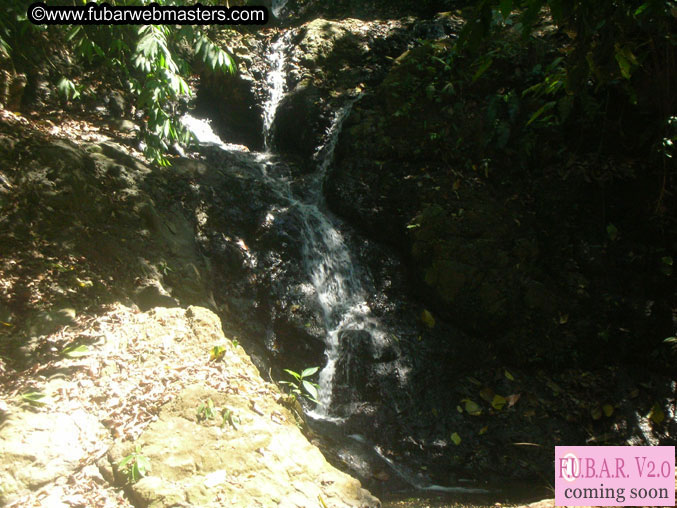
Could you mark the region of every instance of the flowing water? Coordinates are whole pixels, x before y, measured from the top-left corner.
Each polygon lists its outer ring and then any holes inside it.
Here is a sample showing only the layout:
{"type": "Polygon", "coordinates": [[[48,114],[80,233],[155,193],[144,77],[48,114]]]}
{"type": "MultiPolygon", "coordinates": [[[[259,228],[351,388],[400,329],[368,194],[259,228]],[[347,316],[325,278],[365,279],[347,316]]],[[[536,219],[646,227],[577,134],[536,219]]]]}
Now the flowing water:
{"type": "MultiPolygon", "coordinates": [[[[276,210],[294,214],[300,225],[304,272],[317,297],[325,330],[325,347],[326,363],[319,375],[319,405],[307,415],[318,421],[338,424],[345,419],[338,416],[332,403],[337,365],[342,354],[349,354],[340,344],[342,335],[348,331],[365,331],[372,342],[373,350],[378,351],[387,345],[387,333],[377,318],[372,315],[367,299],[374,286],[367,272],[356,263],[349,246],[345,225],[329,212],[321,189],[326,173],[331,164],[342,125],[359,96],[347,98],[342,106],[337,110],[320,146],[313,157],[315,172],[293,179],[287,166],[279,163],[279,158],[274,152],[273,128],[277,109],[285,93],[286,60],[284,51],[289,49],[292,32],[288,31],[271,44],[267,58],[270,68],[266,81],[268,96],[264,105],[263,122],[264,152],[251,154],[256,163],[253,167],[257,177],[271,190],[277,202],[268,215],[267,221],[274,222],[276,210]]],[[[452,493],[475,493],[478,489],[458,487],[444,487],[433,485],[389,459],[378,447],[367,443],[368,453],[376,457],[398,477],[416,490],[452,493]]],[[[195,134],[200,142],[216,144],[226,151],[234,149],[217,137],[206,122],[187,115],[183,121],[195,134]]]]}

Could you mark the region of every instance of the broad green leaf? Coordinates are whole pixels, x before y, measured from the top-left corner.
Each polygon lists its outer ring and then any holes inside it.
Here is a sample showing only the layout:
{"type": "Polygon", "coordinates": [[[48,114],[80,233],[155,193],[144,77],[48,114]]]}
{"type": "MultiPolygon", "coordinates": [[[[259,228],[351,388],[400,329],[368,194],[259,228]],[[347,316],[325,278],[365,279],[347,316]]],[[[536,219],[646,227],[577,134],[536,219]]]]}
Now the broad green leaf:
{"type": "Polygon", "coordinates": [[[135,456],[134,454],[130,454],[122,459],[118,464],[120,468],[123,468],[136,457],[135,456]]]}
{"type": "Polygon", "coordinates": [[[296,379],[300,381],[301,379],[301,375],[296,372],[289,369],[283,369],[284,371],[292,376],[296,379]]]}
{"type": "Polygon", "coordinates": [[[28,392],[21,395],[22,399],[32,404],[39,405],[43,405],[46,403],[41,400],[47,396],[43,393],[37,392],[28,392]]]}
{"type": "Polygon", "coordinates": [[[516,380],[515,379],[513,375],[506,369],[504,372],[505,377],[509,380],[512,381],[516,380]]]}
{"type": "Polygon", "coordinates": [[[65,356],[69,358],[77,358],[86,356],[90,354],[87,345],[80,345],[78,346],[71,346],[64,349],[62,353],[65,356]]]}
{"type": "Polygon", "coordinates": [[[318,397],[318,391],[315,385],[307,381],[303,380],[302,384],[304,388],[307,392],[309,394],[314,398],[312,399],[317,399],[318,397]]]}
{"type": "Polygon", "coordinates": [[[307,368],[302,371],[301,376],[303,378],[309,377],[315,374],[319,369],[319,367],[309,367],[311,368],[307,368]]]}
{"type": "Polygon", "coordinates": [[[608,238],[612,241],[616,240],[618,236],[618,230],[615,225],[614,225],[610,223],[610,224],[607,225],[606,230],[608,238]]]}
{"type": "Polygon", "coordinates": [[[649,7],[649,2],[646,2],[643,4],[634,11],[634,16],[637,17],[649,7]]]}
{"type": "Polygon", "coordinates": [[[451,434],[451,439],[454,444],[458,446],[461,442],[461,438],[457,432],[455,432],[451,434]]]}
{"type": "Polygon", "coordinates": [[[142,455],[138,455],[136,458],[136,464],[139,472],[141,476],[145,476],[149,470],[150,472],[151,466],[150,459],[142,455]]]}
{"type": "Polygon", "coordinates": [[[496,394],[493,398],[491,404],[493,408],[500,411],[504,407],[507,402],[506,398],[505,398],[500,395],[496,394]]]}
{"type": "Polygon", "coordinates": [[[602,409],[604,413],[607,417],[611,417],[614,411],[614,407],[610,404],[605,404],[602,408],[602,409]]]}
{"type": "Polygon", "coordinates": [[[469,399],[464,399],[463,401],[465,404],[465,409],[470,415],[477,416],[481,415],[482,411],[479,405],[473,401],[469,399]]]}

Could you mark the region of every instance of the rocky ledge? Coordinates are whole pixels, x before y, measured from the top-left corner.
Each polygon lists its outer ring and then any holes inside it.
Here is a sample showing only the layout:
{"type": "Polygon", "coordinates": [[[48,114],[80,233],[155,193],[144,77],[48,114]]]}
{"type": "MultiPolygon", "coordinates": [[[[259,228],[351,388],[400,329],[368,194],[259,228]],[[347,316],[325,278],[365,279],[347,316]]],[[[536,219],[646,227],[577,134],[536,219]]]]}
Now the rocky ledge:
{"type": "Polygon", "coordinates": [[[352,478],[332,467],[300,431],[302,424],[288,399],[272,384],[265,382],[243,349],[223,335],[219,318],[204,307],[158,308],[145,313],[120,305],[86,323],[43,338],[49,358],[29,372],[7,372],[1,384],[0,439],[0,504],[12,506],[126,506],[343,507],[378,507],[381,503],[352,478]]]}

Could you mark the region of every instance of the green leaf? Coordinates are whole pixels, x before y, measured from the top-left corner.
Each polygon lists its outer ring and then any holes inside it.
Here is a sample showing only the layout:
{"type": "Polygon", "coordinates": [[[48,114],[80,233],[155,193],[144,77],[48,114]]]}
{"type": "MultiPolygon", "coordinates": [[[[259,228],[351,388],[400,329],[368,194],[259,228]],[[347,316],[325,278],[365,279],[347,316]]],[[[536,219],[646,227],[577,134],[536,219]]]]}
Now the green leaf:
{"type": "Polygon", "coordinates": [[[665,419],[665,414],[661,406],[656,402],[652,407],[649,414],[648,413],[648,418],[657,424],[661,424],[665,419]]]}
{"type": "Polygon", "coordinates": [[[142,455],[138,455],[136,459],[136,463],[138,471],[140,474],[140,476],[145,476],[150,471],[151,467],[150,459],[142,455]]]}
{"type": "Polygon", "coordinates": [[[505,377],[509,380],[512,381],[516,380],[515,379],[513,375],[506,369],[504,372],[505,377]]]}
{"type": "Polygon", "coordinates": [[[530,118],[526,125],[528,126],[529,125],[539,118],[542,114],[548,111],[554,107],[557,103],[556,101],[551,101],[546,103],[537,110],[530,118]]]}
{"type": "Polygon", "coordinates": [[[427,310],[423,310],[421,314],[421,319],[424,324],[429,328],[434,328],[435,324],[435,320],[432,314],[427,310]]]}
{"type": "Polygon", "coordinates": [[[451,439],[454,444],[458,446],[461,442],[461,438],[457,432],[455,432],[451,434],[451,439]]]}
{"type": "Polygon", "coordinates": [[[606,230],[609,240],[614,241],[617,239],[618,235],[618,229],[611,223],[607,225],[606,230]]]}
{"type": "Polygon", "coordinates": [[[311,367],[303,370],[301,374],[301,378],[304,378],[309,377],[315,374],[319,369],[319,367],[311,367]]]}
{"type": "Polygon", "coordinates": [[[500,411],[504,407],[507,402],[507,400],[503,397],[497,394],[493,397],[491,404],[493,408],[500,411]]]}
{"type": "Polygon", "coordinates": [[[293,377],[299,381],[301,380],[301,375],[296,372],[289,369],[283,369],[284,371],[285,372],[289,374],[293,377]]]}
{"type": "Polygon", "coordinates": [[[135,458],[135,455],[134,454],[130,454],[122,459],[118,464],[120,468],[124,468],[128,464],[135,458]]]}
{"type": "Polygon", "coordinates": [[[318,391],[315,385],[314,384],[304,380],[303,379],[302,384],[307,393],[311,395],[313,399],[317,400],[318,398],[318,391]]]}
{"type": "Polygon", "coordinates": [[[635,56],[631,50],[627,45],[622,47],[617,43],[615,46],[615,58],[619,66],[622,76],[626,79],[630,79],[633,68],[639,65],[635,56]]]}
{"type": "Polygon", "coordinates": [[[479,405],[473,401],[469,399],[463,399],[463,401],[461,401],[465,403],[465,409],[467,413],[473,416],[477,416],[481,415],[482,411],[479,405]]]}
{"type": "Polygon", "coordinates": [[[32,404],[37,405],[45,405],[45,402],[41,400],[47,396],[43,393],[37,392],[28,392],[21,395],[22,399],[32,404]]]}
{"type": "Polygon", "coordinates": [[[77,358],[86,356],[90,354],[87,345],[80,345],[78,346],[70,346],[66,348],[61,353],[68,358],[77,358]]]}
{"type": "Polygon", "coordinates": [[[226,350],[225,347],[221,346],[214,346],[210,352],[210,356],[211,360],[216,361],[218,361],[222,359],[224,355],[226,350]]]}
{"type": "Polygon", "coordinates": [[[472,78],[473,83],[477,81],[486,71],[492,64],[493,63],[493,59],[491,58],[487,58],[482,62],[472,78]]]}
{"type": "Polygon", "coordinates": [[[634,11],[634,16],[637,17],[649,7],[649,3],[647,2],[646,2],[643,4],[634,11]]]}

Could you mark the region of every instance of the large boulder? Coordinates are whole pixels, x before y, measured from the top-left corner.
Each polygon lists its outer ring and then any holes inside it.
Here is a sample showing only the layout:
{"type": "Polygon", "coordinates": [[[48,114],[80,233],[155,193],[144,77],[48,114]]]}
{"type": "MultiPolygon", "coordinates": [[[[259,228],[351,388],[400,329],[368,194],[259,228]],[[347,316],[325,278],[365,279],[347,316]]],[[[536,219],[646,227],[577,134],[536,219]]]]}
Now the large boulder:
{"type": "MultiPolygon", "coordinates": [[[[43,338],[43,342],[67,353],[45,357],[29,371],[11,373],[2,389],[0,444],[0,502],[39,506],[38,499],[50,500],[41,506],[64,506],[76,499],[83,505],[91,505],[123,487],[134,506],[168,507],[187,503],[193,506],[250,506],[315,507],[319,501],[329,507],[380,507],[380,502],[361,487],[358,481],[332,467],[300,431],[303,422],[292,400],[281,393],[275,385],[264,381],[244,350],[223,335],[219,318],[206,308],[157,308],[145,313],[121,305],[76,327],[43,338]],[[149,461],[149,468],[130,478],[131,463],[123,460],[134,452],[149,461]]],[[[116,505],[129,506],[124,499],[116,505]]]]}
{"type": "Polygon", "coordinates": [[[60,411],[34,412],[26,402],[26,408],[15,407],[13,411],[1,412],[4,416],[0,436],[0,503],[4,505],[41,488],[61,477],[71,475],[93,454],[106,445],[110,446],[110,439],[107,431],[97,418],[83,409],[67,412],[60,411]]]}

